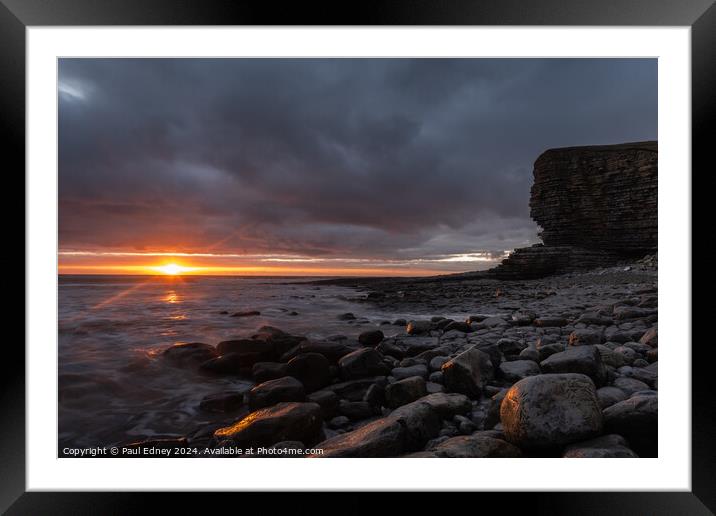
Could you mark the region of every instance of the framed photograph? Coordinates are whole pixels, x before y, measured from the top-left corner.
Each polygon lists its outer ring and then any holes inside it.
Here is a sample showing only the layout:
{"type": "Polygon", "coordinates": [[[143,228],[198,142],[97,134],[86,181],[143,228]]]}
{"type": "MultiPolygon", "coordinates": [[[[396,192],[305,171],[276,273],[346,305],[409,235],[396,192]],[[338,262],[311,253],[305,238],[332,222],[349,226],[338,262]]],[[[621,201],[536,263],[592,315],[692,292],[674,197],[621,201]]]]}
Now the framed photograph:
{"type": "MultiPolygon", "coordinates": [[[[360,9],[352,19],[316,5],[278,11],[257,4],[173,6],[171,2],[95,7],[83,1],[5,1],[0,5],[3,129],[15,170],[25,170],[25,349],[8,349],[3,378],[2,509],[10,514],[98,512],[121,513],[138,503],[136,491],[526,491],[516,500],[545,513],[610,512],[710,514],[716,504],[712,484],[714,457],[709,346],[692,346],[692,300],[692,225],[710,219],[692,200],[697,168],[704,166],[713,105],[716,11],[709,1],[562,5],[545,1],[531,6],[391,2],[360,9]]],[[[698,283],[712,285],[713,273],[704,271],[698,283]]]]}

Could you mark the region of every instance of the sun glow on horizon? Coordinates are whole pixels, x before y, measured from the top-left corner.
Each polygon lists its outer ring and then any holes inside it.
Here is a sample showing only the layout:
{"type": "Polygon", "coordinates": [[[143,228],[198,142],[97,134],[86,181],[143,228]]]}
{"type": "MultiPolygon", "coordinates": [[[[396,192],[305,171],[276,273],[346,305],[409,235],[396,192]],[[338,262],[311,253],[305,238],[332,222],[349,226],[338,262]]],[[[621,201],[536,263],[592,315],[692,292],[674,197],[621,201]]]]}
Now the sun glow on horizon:
{"type": "Polygon", "coordinates": [[[194,267],[188,267],[175,263],[169,263],[159,266],[153,267],[153,269],[161,273],[168,275],[178,275],[196,270],[194,267]]]}

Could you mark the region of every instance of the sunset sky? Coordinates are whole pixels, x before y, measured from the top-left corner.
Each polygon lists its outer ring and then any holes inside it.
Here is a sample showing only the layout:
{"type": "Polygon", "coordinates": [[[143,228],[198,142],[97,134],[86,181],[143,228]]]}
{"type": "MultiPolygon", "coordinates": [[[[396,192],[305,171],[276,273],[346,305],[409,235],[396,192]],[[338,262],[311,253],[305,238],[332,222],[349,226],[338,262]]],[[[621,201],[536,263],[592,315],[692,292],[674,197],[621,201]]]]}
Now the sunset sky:
{"type": "Polygon", "coordinates": [[[425,275],[490,268],[512,249],[537,242],[537,226],[530,220],[528,203],[534,159],[547,148],[657,139],[657,63],[655,59],[61,59],[59,66],[59,273],[132,274],[425,275]]]}

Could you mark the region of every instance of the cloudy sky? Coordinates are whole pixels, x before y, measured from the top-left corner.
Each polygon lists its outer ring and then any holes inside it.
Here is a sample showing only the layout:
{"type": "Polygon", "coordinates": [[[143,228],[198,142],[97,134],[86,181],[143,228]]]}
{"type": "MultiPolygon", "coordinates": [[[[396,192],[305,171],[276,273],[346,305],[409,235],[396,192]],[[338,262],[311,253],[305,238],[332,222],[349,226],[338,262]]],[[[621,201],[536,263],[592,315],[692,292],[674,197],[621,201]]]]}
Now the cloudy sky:
{"type": "Polygon", "coordinates": [[[235,273],[258,271],[421,274],[482,269],[492,265],[504,252],[537,242],[537,226],[530,220],[528,204],[533,162],[543,150],[556,147],[657,139],[657,62],[649,59],[61,59],[59,67],[59,227],[61,272],[119,272],[170,260],[235,273]]]}

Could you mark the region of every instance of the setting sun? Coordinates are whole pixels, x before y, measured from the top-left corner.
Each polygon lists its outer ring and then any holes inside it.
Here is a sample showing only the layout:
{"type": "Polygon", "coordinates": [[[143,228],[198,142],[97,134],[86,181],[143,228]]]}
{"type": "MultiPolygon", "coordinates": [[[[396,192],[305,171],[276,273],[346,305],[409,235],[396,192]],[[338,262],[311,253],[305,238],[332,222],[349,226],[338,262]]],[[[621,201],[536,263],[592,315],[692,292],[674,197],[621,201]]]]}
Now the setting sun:
{"type": "Polygon", "coordinates": [[[187,267],[174,263],[171,263],[160,266],[154,267],[155,270],[164,274],[169,275],[179,275],[179,274],[191,271],[192,269],[191,267],[187,267]]]}

